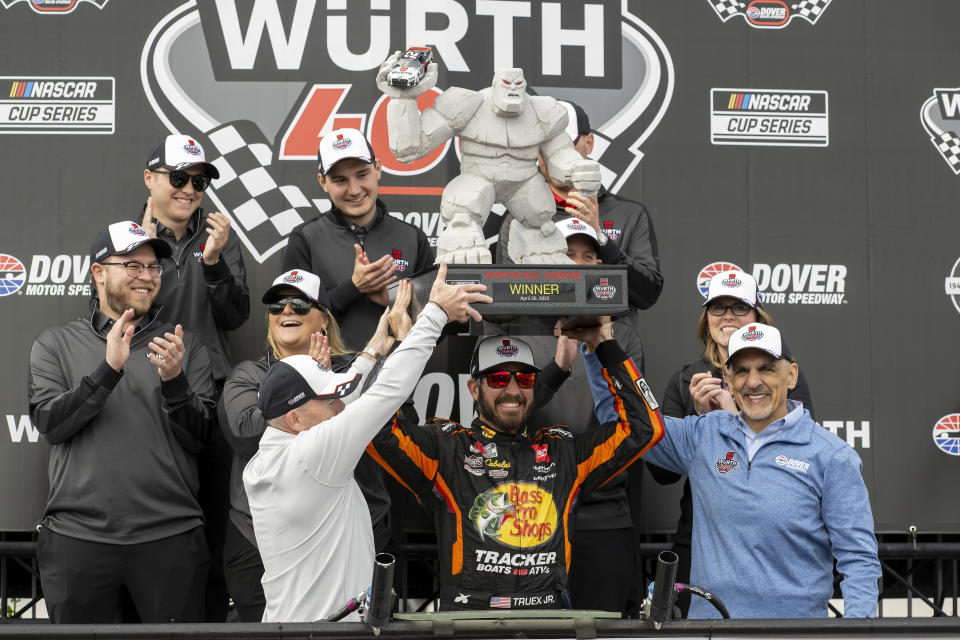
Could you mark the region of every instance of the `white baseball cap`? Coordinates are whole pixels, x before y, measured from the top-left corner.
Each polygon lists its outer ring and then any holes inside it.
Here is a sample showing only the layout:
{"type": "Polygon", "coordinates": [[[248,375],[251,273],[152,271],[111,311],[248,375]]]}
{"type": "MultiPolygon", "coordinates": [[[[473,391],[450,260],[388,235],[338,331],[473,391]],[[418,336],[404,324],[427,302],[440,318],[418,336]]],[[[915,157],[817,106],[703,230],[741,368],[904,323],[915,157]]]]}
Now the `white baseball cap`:
{"type": "Polygon", "coordinates": [[[565,218],[565,219],[553,222],[566,240],[571,236],[579,234],[585,235],[591,238],[599,248],[599,239],[595,229],[590,225],[578,218],[565,218]]]}
{"type": "Polygon", "coordinates": [[[510,336],[489,336],[480,339],[474,349],[471,360],[471,376],[476,377],[489,369],[512,363],[525,365],[539,372],[540,368],[535,365],[532,351],[529,345],[524,340],[510,336]]]}
{"type": "Polygon", "coordinates": [[[269,420],[281,416],[313,399],[343,398],[351,393],[360,384],[361,374],[356,372],[344,373],[336,373],[324,367],[322,363],[307,355],[294,355],[283,359],[273,364],[260,384],[257,404],[265,418],[269,420]]]}
{"type": "Polygon", "coordinates": [[[752,348],[762,350],[777,359],[792,360],[792,356],[784,341],[778,329],[772,326],[760,323],[751,323],[740,328],[730,336],[728,346],[728,355],[725,364],[729,364],[734,355],[739,351],[752,348]]]}
{"type": "Polygon", "coordinates": [[[267,304],[274,300],[280,290],[291,287],[299,290],[312,301],[329,309],[331,306],[329,297],[326,287],[317,275],[301,269],[295,269],[286,272],[277,277],[262,297],[262,303],[267,304]]]}
{"type": "Polygon", "coordinates": [[[350,128],[341,128],[330,132],[323,137],[318,146],[318,160],[319,170],[323,175],[327,175],[334,165],[339,161],[350,158],[358,159],[369,164],[375,162],[375,155],[365,136],[359,130],[350,128]]]}
{"type": "Polygon", "coordinates": [[[98,262],[107,257],[128,254],[144,244],[150,244],[154,248],[157,258],[167,258],[172,255],[172,251],[168,244],[162,240],[150,237],[146,230],[136,223],[131,221],[115,222],[99,232],[91,243],[90,260],[91,264],[98,262]]]}
{"type": "Polygon", "coordinates": [[[714,275],[710,280],[707,298],[703,306],[710,304],[714,299],[722,297],[733,297],[754,308],[762,306],[762,300],[757,289],[757,281],[751,274],[736,270],[729,270],[714,275]]]}
{"type": "Polygon", "coordinates": [[[185,135],[169,135],[156,141],[150,148],[146,165],[147,169],[153,171],[161,167],[174,171],[179,171],[197,165],[203,166],[206,175],[213,180],[220,177],[218,169],[211,163],[206,160],[203,147],[197,140],[185,135]]]}

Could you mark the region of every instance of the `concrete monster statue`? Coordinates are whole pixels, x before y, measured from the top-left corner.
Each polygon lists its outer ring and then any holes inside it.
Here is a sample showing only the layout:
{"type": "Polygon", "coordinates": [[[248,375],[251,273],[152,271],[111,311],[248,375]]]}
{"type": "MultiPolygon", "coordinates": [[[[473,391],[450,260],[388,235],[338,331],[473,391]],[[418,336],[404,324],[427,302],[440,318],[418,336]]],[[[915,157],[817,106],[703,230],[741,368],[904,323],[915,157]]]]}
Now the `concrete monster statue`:
{"type": "Polygon", "coordinates": [[[537,168],[538,155],[550,174],[589,197],[596,196],[600,183],[599,163],[581,158],[565,131],[567,112],[553,97],[529,96],[522,69],[502,69],[495,72],[491,87],[476,91],[453,87],[438,96],[433,106],[420,113],[415,98],[436,85],[437,63],[430,63],[423,79],[413,87],[388,86],[387,77],[401,55],[397,51],[382,64],[376,80],[381,91],[391,98],[387,108],[390,148],[400,161],[408,162],[421,158],[452,137],[460,136],[461,174],[447,184],[441,200],[441,215],[446,226],[437,239],[437,262],[464,263],[488,263],[492,260],[481,229],[494,203],[503,203],[516,219],[510,227],[509,252],[516,263],[568,263],[565,240],[551,220],[556,205],[550,190],[537,168]]]}

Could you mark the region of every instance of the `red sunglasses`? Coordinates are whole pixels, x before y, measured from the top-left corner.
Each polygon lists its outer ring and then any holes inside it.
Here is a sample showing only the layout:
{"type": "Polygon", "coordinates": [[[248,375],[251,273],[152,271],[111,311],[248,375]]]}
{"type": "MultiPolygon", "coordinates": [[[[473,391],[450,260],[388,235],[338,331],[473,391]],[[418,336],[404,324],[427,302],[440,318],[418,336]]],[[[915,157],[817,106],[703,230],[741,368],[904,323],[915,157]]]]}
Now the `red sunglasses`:
{"type": "Polygon", "coordinates": [[[492,388],[505,388],[509,383],[511,376],[515,377],[519,387],[523,389],[529,389],[534,387],[536,380],[536,372],[510,371],[498,371],[486,373],[487,384],[492,388]]]}

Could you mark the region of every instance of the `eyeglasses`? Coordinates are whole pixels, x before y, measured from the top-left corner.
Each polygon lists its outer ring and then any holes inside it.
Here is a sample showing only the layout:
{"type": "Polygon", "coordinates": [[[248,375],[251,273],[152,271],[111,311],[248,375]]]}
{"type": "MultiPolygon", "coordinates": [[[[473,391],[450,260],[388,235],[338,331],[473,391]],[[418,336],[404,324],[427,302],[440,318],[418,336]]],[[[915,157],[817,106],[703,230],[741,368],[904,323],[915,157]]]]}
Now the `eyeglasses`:
{"type": "Polygon", "coordinates": [[[744,316],[748,314],[752,308],[748,305],[744,303],[736,303],[731,305],[714,304],[710,304],[706,307],[711,316],[712,315],[718,317],[723,316],[729,310],[736,316],[744,316]]]}
{"type": "Polygon", "coordinates": [[[204,192],[212,180],[204,174],[191,175],[184,171],[164,171],[154,170],[155,173],[168,174],[171,186],[177,189],[184,187],[188,181],[192,181],[193,188],[199,192],[204,192]]]}
{"type": "Polygon", "coordinates": [[[287,297],[273,301],[268,304],[268,312],[272,315],[278,315],[282,313],[287,305],[289,304],[294,312],[298,315],[306,315],[315,305],[310,301],[301,297],[287,297]]]}
{"type": "Polygon", "coordinates": [[[155,279],[159,279],[163,272],[164,268],[162,264],[149,264],[145,265],[139,262],[133,261],[127,261],[125,262],[108,262],[98,263],[104,266],[123,266],[128,276],[132,278],[136,278],[140,277],[145,269],[149,272],[150,276],[155,279]]]}
{"type": "Polygon", "coordinates": [[[509,383],[511,377],[515,377],[518,386],[522,389],[529,389],[534,387],[536,380],[536,372],[508,371],[499,371],[495,372],[490,372],[486,373],[487,384],[492,388],[505,388],[509,383]]]}

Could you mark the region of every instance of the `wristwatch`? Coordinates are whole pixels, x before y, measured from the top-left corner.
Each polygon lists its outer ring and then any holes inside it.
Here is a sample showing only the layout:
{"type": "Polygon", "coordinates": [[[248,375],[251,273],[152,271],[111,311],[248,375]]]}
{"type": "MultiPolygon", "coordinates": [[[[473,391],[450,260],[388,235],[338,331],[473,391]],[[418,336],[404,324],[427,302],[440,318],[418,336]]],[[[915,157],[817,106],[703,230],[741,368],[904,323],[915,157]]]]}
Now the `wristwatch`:
{"type": "Polygon", "coordinates": [[[599,246],[602,247],[606,245],[609,239],[607,235],[604,231],[601,230],[597,232],[597,241],[599,246]]]}
{"type": "Polygon", "coordinates": [[[363,350],[363,353],[365,353],[373,357],[375,360],[379,359],[379,355],[374,347],[368,346],[363,350]]]}

